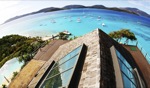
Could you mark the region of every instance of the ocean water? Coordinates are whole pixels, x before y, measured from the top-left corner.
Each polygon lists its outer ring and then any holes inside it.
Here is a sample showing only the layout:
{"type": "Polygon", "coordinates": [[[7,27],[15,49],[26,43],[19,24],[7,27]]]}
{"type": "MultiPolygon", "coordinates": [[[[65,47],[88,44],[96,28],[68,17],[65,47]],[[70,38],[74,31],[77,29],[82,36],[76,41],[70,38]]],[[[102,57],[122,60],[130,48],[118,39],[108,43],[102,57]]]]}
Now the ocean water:
{"type": "MultiPolygon", "coordinates": [[[[62,31],[67,30],[75,36],[81,36],[98,28],[102,29],[104,32],[109,33],[113,31],[119,30],[123,28],[125,28],[129,29],[133,32],[134,32],[138,40],[137,40],[142,48],[142,49],[145,55],[147,52],[150,56],[150,18],[148,18],[131,14],[126,13],[122,12],[113,11],[109,10],[97,9],[86,8],[84,9],[78,9],[64,10],[52,12],[45,13],[41,13],[28,16],[12,21],[2,25],[0,25],[0,37],[11,34],[18,34],[28,36],[42,36],[42,37],[46,36],[50,36],[62,31]],[[105,24],[105,26],[101,25],[104,24],[105,24]]],[[[129,44],[131,44],[135,45],[135,42],[129,42],[129,44]]],[[[122,42],[124,41],[123,39],[122,42]]],[[[147,57],[148,59],[148,54],[147,57]]]]}
{"type": "Polygon", "coordinates": [[[21,67],[23,64],[23,62],[19,62],[17,58],[14,58],[10,60],[5,63],[0,69],[0,88],[1,88],[2,84],[3,84],[7,83],[6,78],[5,80],[4,76],[8,79],[9,79],[10,82],[12,80],[10,78],[12,77],[13,73],[14,72],[18,71],[21,67]]]}

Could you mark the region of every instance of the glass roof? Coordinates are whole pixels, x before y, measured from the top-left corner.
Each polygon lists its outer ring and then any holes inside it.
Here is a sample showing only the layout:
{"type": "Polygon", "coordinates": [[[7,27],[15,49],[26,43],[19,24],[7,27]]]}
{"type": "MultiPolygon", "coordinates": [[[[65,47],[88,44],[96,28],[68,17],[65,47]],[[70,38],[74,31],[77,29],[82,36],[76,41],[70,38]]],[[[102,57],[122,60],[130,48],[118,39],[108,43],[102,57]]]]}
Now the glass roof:
{"type": "Polygon", "coordinates": [[[69,84],[73,73],[77,63],[82,47],[82,45],[78,47],[72,51],[62,58],[57,62],[55,64],[49,72],[47,76],[46,77],[46,78],[43,82],[41,86],[41,88],[54,88],[67,87],[69,84]]]}

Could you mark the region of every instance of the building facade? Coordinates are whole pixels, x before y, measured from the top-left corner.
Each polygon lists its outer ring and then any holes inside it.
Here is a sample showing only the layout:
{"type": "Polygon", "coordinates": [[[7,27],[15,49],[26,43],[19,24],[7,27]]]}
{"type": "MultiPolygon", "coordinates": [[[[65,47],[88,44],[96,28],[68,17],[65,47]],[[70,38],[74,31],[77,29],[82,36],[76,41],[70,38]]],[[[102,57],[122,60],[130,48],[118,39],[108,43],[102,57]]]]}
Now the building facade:
{"type": "Polygon", "coordinates": [[[139,67],[135,60],[129,51],[128,51],[120,44],[115,41],[106,34],[101,30],[97,29],[92,32],[76,39],[64,44],[59,47],[56,51],[50,58],[37,73],[36,75],[29,84],[28,88],[77,88],[143,88],[150,87],[148,84],[149,82],[144,77],[143,73],[139,67]],[[43,72],[42,74],[39,73],[43,72]],[[44,68],[44,72],[43,71],[44,68]]]}

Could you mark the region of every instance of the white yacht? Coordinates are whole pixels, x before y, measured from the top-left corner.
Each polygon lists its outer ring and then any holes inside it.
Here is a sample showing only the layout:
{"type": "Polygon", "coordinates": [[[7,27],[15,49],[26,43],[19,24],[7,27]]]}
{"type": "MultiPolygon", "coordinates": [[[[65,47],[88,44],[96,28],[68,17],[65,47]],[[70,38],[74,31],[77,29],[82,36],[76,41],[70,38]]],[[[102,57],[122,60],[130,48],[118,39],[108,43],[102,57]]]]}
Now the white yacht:
{"type": "Polygon", "coordinates": [[[105,25],[105,23],[102,23],[103,28],[105,25]]]}
{"type": "Polygon", "coordinates": [[[98,16],[97,20],[101,20],[99,19],[102,17],[98,16]]]}
{"type": "Polygon", "coordinates": [[[79,24],[81,22],[80,18],[78,18],[77,21],[79,24]]]}
{"type": "Polygon", "coordinates": [[[51,19],[51,23],[55,23],[57,22],[53,19],[51,19]]]}

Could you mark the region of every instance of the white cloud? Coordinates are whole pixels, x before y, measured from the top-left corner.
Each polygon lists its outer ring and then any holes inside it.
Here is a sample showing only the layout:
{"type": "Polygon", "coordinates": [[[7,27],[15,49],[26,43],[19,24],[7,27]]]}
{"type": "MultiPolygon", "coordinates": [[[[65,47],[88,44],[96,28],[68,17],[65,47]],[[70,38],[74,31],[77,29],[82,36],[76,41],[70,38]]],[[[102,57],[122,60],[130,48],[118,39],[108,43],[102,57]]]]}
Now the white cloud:
{"type": "Polygon", "coordinates": [[[2,10],[6,8],[10,8],[8,7],[13,6],[19,3],[20,1],[21,0],[9,1],[3,1],[1,0],[0,3],[0,10],[2,10]]]}
{"type": "Polygon", "coordinates": [[[9,1],[3,1],[1,0],[0,3],[0,25],[2,23],[7,19],[11,17],[15,14],[17,13],[15,11],[19,8],[16,7],[17,5],[20,1],[21,0],[9,1]]]}

